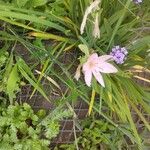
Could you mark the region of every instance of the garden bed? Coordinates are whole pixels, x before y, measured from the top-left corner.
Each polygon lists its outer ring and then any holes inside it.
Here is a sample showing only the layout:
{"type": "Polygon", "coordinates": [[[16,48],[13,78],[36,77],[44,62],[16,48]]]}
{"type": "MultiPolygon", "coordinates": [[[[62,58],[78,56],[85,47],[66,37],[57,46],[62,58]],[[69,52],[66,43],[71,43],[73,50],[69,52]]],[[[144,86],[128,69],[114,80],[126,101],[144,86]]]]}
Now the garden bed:
{"type": "Polygon", "coordinates": [[[113,1],[107,0],[16,0],[0,0],[0,87],[0,150],[47,150],[51,149],[58,150],[103,150],[107,149],[114,150],[118,149],[125,150],[137,149],[142,150],[150,149],[150,100],[150,56],[149,15],[150,11],[149,6],[149,0],[115,0],[113,1]]]}

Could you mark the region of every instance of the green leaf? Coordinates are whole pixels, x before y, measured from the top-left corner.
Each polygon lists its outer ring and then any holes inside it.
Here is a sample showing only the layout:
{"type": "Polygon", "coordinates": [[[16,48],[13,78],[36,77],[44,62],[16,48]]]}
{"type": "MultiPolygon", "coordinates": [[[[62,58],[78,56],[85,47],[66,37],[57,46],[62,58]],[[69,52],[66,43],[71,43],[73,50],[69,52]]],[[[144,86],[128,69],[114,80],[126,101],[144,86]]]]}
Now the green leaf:
{"type": "Polygon", "coordinates": [[[37,37],[44,39],[53,39],[59,41],[70,42],[68,43],[74,42],[74,41],[64,37],[58,35],[47,33],[33,32],[32,32],[28,35],[32,36],[37,37]]]}
{"type": "Polygon", "coordinates": [[[49,101],[48,97],[47,96],[43,90],[40,84],[37,84],[37,81],[32,72],[25,62],[20,58],[17,63],[18,63],[19,70],[22,75],[25,79],[29,81],[29,83],[41,93],[41,96],[42,94],[44,98],[49,101]]]}
{"type": "Polygon", "coordinates": [[[36,7],[41,6],[47,3],[47,0],[30,0],[30,3],[29,1],[30,6],[36,7]]]}
{"type": "Polygon", "coordinates": [[[46,111],[44,109],[40,109],[37,113],[37,116],[40,118],[44,118],[46,115],[46,111]]]}
{"type": "Polygon", "coordinates": [[[13,63],[13,55],[10,55],[9,59],[6,65],[5,70],[6,70],[4,74],[4,80],[3,78],[4,82],[5,82],[5,81],[9,76],[10,73],[12,69],[13,63]]]}
{"type": "Polygon", "coordinates": [[[27,65],[23,59],[19,58],[19,60],[17,62],[19,67],[23,68],[28,75],[35,81],[36,79],[32,72],[31,71],[31,70],[28,65],[27,65]]]}
{"type": "Polygon", "coordinates": [[[58,83],[50,77],[43,73],[37,70],[35,70],[37,73],[43,76],[50,82],[54,85],[59,89],[61,90],[61,89],[58,83]]]}
{"type": "Polygon", "coordinates": [[[19,88],[17,81],[18,82],[19,81],[19,77],[17,69],[17,63],[13,68],[8,79],[7,83],[6,92],[8,93],[11,104],[13,100],[14,97],[15,99],[15,90],[16,92],[19,88]]]}
{"type": "Polygon", "coordinates": [[[38,85],[37,84],[37,83],[32,80],[25,71],[21,68],[19,68],[19,69],[21,73],[26,79],[27,80],[28,80],[30,84],[34,87],[36,87],[38,91],[42,94],[45,99],[49,101],[49,100],[42,88],[38,85]]]}
{"type": "Polygon", "coordinates": [[[148,44],[150,44],[150,36],[145,36],[145,37],[138,39],[135,41],[133,43],[130,47],[129,45],[130,50],[131,48],[133,52],[131,53],[133,54],[137,54],[143,50],[143,47],[148,47],[148,44]]]}
{"type": "Polygon", "coordinates": [[[87,56],[89,56],[89,50],[87,46],[83,44],[81,44],[78,46],[83,53],[87,56]]]}
{"type": "MultiPolygon", "coordinates": [[[[63,32],[67,31],[65,29],[65,28],[57,24],[47,20],[38,16],[29,14],[26,14],[22,12],[15,12],[11,10],[10,9],[10,8],[5,5],[0,5],[0,21],[2,16],[2,21],[5,17],[5,19],[8,17],[10,17],[22,20],[27,20],[32,22],[35,23],[43,25],[54,28],[63,32]]],[[[35,11],[34,10],[33,14],[37,13],[35,11]]],[[[10,20],[9,23],[11,22],[10,20]]]]}
{"type": "Polygon", "coordinates": [[[18,7],[22,7],[26,5],[25,4],[30,0],[16,0],[16,2],[18,6],[18,7]]]}
{"type": "Polygon", "coordinates": [[[112,33],[112,29],[110,24],[106,18],[104,18],[104,26],[108,37],[110,37],[112,33]]]}
{"type": "Polygon", "coordinates": [[[129,8],[131,1],[132,0],[127,0],[124,8],[123,9],[123,13],[122,14],[118,20],[114,29],[111,37],[109,43],[107,47],[107,51],[109,49],[112,44],[114,39],[116,35],[118,30],[122,23],[126,13],[127,13],[127,9],[129,8]]]}
{"type": "Polygon", "coordinates": [[[79,58],[81,64],[84,64],[87,60],[87,56],[84,56],[79,58]]]}

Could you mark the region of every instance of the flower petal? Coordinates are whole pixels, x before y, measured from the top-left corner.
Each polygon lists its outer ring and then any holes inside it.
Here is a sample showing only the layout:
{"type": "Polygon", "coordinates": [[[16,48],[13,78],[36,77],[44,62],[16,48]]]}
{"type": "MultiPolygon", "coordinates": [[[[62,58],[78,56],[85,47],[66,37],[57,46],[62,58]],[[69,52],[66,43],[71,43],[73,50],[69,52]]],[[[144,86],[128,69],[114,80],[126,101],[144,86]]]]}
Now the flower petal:
{"type": "Polygon", "coordinates": [[[113,57],[110,55],[103,55],[99,57],[99,61],[102,62],[108,61],[109,60],[113,60],[113,57]]]}
{"type": "Polygon", "coordinates": [[[99,18],[98,20],[99,16],[97,11],[94,24],[93,34],[94,38],[100,38],[100,33],[99,22],[99,18]]]}
{"type": "Polygon", "coordinates": [[[97,9],[99,4],[101,1],[102,0],[94,0],[96,1],[92,2],[90,6],[88,7],[87,8],[84,15],[81,25],[80,29],[80,33],[83,34],[85,26],[86,26],[86,23],[88,15],[97,9]]]}
{"type": "Polygon", "coordinates": [[[78,81],[80,77],[81,73],[81,66],[82,68],[81,64],[77,67],[76,72],[74,78],[78,81]]]}
{"type": "Polygon", "coordinates": [[[86,84],[86,85],[90,87],[91,85],[92,76],[92,72],[90,71],[85,71],[84,73],[84,77],[86,84]]]}
{"type": "Polygon", "coordinates": [[[87,71],[91,71],[94,66],[92,67],[91,68],[91,64],[96,64],[99,60],[98,61],[99,58],[97,53],[94,53],[91,55],[90,56],[87,61],[87,62],[83,64],[83,72],[87,71]]]}
{"type": "Polygon", "coordinates": [[[98,54],[97,53],[93,53],[93,55],[92,53],[88,59],[88,61],[94,61],[99,59],[98,54]]]}
{"type": "Polygon", "coordinates": [[[100,67],[101,69],[101,71],[99,72],[106,73],[115,73],[119,71],[111,64],[106,62],[103,62],[100,67]]]}
{"type": "Polygon", "coordinates": [[[105,87],[104,81],[102,75],[99,73],[101,72],[93,71],[93,74],[97,81],[104,87],[105,87]]]}
{"type": "Polygon", "coordinates": [[[90,67],[88,62],[86,62],[85,64],[84,62],[82,69],[83,73],[91,69],[90,68],[90,67]]]}

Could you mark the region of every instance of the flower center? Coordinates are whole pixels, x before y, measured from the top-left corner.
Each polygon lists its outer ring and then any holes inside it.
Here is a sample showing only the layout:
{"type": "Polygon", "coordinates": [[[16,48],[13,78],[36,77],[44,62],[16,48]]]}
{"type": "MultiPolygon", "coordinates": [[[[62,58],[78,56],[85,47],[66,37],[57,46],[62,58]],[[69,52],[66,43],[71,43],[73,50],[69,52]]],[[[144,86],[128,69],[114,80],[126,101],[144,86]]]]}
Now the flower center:
{"type": "Polygon", "coordinates": [[[94,62],[90,62],[89,65],[90,68],[92,68],[96,65],[95,64],[94,62]]]}

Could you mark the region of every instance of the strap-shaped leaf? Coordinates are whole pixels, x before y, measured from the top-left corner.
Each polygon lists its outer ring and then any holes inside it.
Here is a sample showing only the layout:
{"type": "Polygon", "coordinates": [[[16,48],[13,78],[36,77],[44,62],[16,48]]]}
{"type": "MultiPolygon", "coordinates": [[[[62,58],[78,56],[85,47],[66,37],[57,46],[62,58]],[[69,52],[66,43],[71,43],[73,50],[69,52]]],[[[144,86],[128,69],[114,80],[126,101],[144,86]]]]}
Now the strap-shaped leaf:
{"type": "Polygon", "coordinates": [[[43,90],[40,84],[37,84],[37,81],[32,72],[25,62],[20,58],[17,63],[18,65],[19,70],[22,75],[32,86],[38,90],[45,99],[49,101],[48,97],[47,96],[43,90]]]}
{"type": "Polygon", "coordinates": [[[19,90],[18,82],[20,78],[19,77],[17,67],[17,63],[13,68],[9,76],[7,83],[6,91],[8,94],[10,101],[11,105],[13,102],[13,98],[15,98],[15,91],[19,90]]]}

